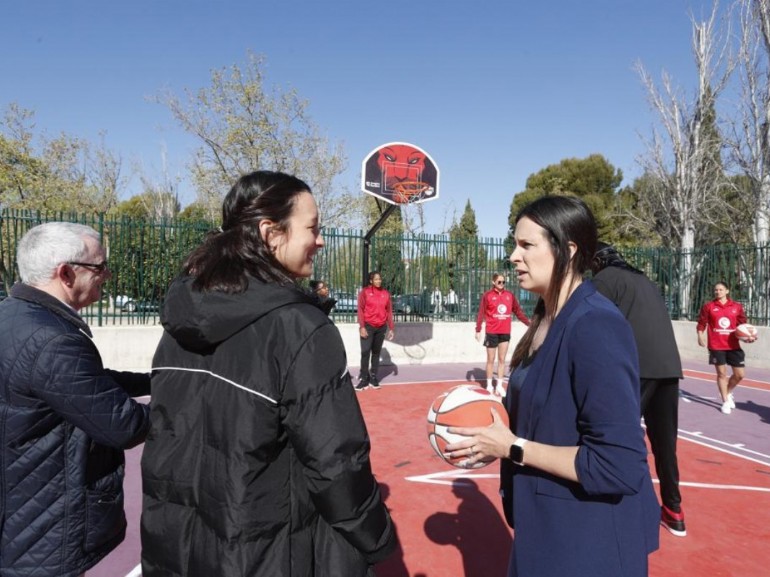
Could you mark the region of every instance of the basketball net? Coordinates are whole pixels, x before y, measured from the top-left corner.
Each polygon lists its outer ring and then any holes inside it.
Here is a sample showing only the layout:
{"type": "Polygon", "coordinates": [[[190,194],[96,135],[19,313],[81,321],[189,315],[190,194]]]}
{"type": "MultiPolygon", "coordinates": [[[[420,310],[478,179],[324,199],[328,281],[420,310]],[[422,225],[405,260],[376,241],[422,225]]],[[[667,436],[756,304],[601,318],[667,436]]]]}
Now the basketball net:
{"type": "Polygon", "coordinates": [[[406,204],[418,199],[423,192],[431,187],[428,183],[416,181],[405,181],[401,182],[398,182],[392,185],[393,195],[393,201],[398,204],[406,204]]]}

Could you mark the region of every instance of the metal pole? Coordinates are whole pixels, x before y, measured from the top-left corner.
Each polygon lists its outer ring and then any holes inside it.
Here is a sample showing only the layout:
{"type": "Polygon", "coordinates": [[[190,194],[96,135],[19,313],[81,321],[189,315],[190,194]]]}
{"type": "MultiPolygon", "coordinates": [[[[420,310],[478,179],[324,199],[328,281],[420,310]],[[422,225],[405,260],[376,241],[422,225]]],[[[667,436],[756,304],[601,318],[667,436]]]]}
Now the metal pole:
{"type": "Polygon", "coordinates": [[[369,266],[369,254],[372,237],[397,207],[395,204],[390,204],[386,210],[382,214],[378,220],[366,234],[364,238],[362,271],[363,271],[362,287],[368,286],[369,266]]]}

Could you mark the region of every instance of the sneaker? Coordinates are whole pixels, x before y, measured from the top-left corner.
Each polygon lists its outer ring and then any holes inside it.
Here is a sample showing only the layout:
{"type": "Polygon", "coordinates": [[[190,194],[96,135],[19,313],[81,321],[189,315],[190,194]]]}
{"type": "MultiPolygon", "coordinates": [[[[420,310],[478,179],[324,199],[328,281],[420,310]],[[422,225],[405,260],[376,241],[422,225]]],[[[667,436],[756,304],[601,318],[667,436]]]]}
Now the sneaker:
{"type": "Polygon", "coordinates": [[[374,389],[379,389],[382,387],[381,386],[377,377],[373,376],[372,375],[370,382],[370,386],[374,389]]]}
{"type": "Polygon", "coordinates": [[[721,407],[721,411],[722,413],[727,415],[731,414],[732,408],[730,404],[729,400],[722,403],[721,407]]]}
{"type": "Polygon", "coordinates": [[[355,388],[356,391],[362,391],[366,389],[370,385],[369,375],[366,373],[362,373],[359,377],[359,381],[355,388]]]}
{"type": "Polygon", "coordinates": [[[733,394],[731,393],[729,393],[727,402],[729,403],[731,409],[735,409],[736,407],[733,394]]]}
{"type": "Polygon", "coordinates": [[[676,536],[682,537],[686,536],[686,531],[683,511],[677,512],[679,513],[674,512],[664,505],[661,508],[661,525],[671,533],[676,536]]]}

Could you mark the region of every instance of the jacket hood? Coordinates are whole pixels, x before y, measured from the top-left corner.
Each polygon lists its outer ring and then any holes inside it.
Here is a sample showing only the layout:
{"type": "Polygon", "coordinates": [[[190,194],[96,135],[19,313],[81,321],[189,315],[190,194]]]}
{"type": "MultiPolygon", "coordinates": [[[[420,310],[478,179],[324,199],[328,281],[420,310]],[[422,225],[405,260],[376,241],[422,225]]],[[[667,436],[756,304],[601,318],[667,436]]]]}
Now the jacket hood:
{"type": "Polygon", "coordinates": [[[186,349],[201,350],[215,346],[275,309],[291,304],[302,303],[317,304],[311,297],[293,285],[269,284],[250,277],[248,288],[242,293],[227,293],[219,291],[204,292],[193,289],[194,277],[184,276],[177,278],[171,285],[165,298],[161,313],[161,322],[166,331],[186,349]]]}

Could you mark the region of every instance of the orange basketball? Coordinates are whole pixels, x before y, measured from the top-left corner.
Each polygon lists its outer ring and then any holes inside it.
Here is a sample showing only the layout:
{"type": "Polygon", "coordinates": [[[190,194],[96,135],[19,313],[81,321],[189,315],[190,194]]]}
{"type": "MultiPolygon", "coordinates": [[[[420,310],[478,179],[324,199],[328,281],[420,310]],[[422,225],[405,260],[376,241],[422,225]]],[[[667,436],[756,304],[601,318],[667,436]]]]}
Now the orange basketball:
{"type": "Polygon", "coordinates": [[[758,333],[757,329],[753,325],[746,323],[737,326],[735,333],[738,339],[744,341],[747,339],[752,339],[756,337],[758,333]]]}
{"type": "MultiPolygon", "coordinates": [[[[491,409],[495,409],[507,427],[509,422],[507,413],[499,397],[474,383],[469,383],[456,386],[443,393],[436,398],[429,409],[427,420],[428,437],[431,445],[436,453],[446,462],[456,467],[465,468],[466,456],[452,459],[444,455],[446,445],[467,438],[460,435],[449,433],[447,427],[480,427],[492,425],[493,420],[491,409]]],[[[471,468],[477,469],[485,466],[489,463],[477,462],[471,468]]]]}

